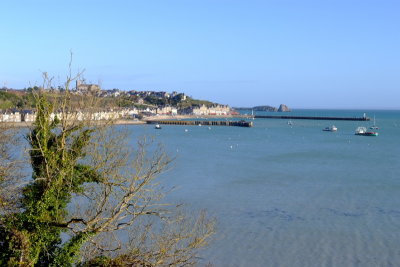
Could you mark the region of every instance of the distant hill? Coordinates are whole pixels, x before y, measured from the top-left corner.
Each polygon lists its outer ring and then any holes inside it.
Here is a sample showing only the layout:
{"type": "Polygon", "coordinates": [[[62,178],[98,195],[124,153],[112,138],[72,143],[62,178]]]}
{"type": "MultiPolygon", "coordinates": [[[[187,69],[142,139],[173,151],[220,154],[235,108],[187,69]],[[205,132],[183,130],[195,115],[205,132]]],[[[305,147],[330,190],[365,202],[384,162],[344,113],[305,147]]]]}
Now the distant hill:
{"type": "Polygon", "coordinates": [[[246,110],[263,111],[276,112],[278,109],[274,107],[270,106],[257,106],[253,107],[236,107],[233,109],[238,110],[246,110]]]}
{"type": "Polygon", "coordinates": [[[276,112],[289,112],[290,110],[286,105],[282,104],[281,104],[279,108],[274,107],[266,105],[261,106],[249,107],[243,107],[233,108],[236,110],[250,110],[259,111],[276,112]]]}
{"type": "Polygon", "coordinates": [[[256,111],[261,111],[276,112],[278,109],[274,107],[266,105],[267,106],[257,106],[253,107],[253,110],[256,111]]]}
{"type": "MultiPolygon", "coordinates": [[[[199,106],[204,105],[208,107],[215,105],[216,103],[210,101],[194,99],[190,97],[186,97],[182,99],[178,97],[172,98],[150,96],[143,99],[143,102],[139,105],[137,97],[131,96],[126,93],[116,97],[112,96],[101,96],[78,94],[74,91],[71,91],[70,100],[70,108],[78,108],[82,106],[82,103],[91,103],[104,108],[129,107],[136,106],[142,108],[148,106],[162,106],[169,105],[182,109],[193,106],[199,106]]],[[[0,89],[0,110],[13,109],[31,109],[36,107],[35,99],[32,93],[40,89],[36,87],[22,90],[8,89],[6,90],[0,89]]],[[[63,94],[62,92],[54,91],[46,91],[47,96],[53,101],[57,101],[63,94]]]]}

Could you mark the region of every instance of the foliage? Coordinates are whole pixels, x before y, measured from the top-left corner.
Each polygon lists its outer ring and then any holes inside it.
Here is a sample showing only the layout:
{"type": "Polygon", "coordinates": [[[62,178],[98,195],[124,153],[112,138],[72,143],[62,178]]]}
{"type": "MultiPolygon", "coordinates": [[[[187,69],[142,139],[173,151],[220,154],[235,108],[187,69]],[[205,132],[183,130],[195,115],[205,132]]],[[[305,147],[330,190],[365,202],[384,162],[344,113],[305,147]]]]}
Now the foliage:
{"type": "Polygon", "coordinates": [[[180,102],[178,105],[181,108],[185,108],[195,106],[199,106],[204,105],[208,107],[209,107],[215,104],[215,103],[209,101],[203,100],[198,100],[188,97],[187,97],[185,101],[180,102]]]}
{"type": "Polygon", "coordinates": [[[170,160],[160,148],[155,150],[149,155],[147,151],[148,144],[146,140],[139,141],[135,149],[126,144],[127,136],[123,136],[120,130],[110,125],[92,125],[90,121],[77,121],[69,110],[71,106],[68,85],[74,78],[68,78],[63,98],[47,97],[43,92],[35,93],[37,116],[33,127],[27,137],[30,147],[29,154],[32,171],[32,177],[27,185],[7,167],[13,166],[13,160],[5,153],[3,158],[9,160],[3,162],[6,168],[0,169],[0,266],[7,266],[130,266],[134,265],[151,266],[161,265],[178,266],[195,264],[197,250],[206,245],[214,230],[214,222],[202,214],[195,220],[188,219],[177,207],[166,205],[160,202],[164,193],[158,182],[154,180],[168,165],[170,160]],[[10,181],[21,186],[11,194],[6,194],[10,181]],[[61,116],[52,118],[52,113],[56,109],[61,112],[61,116]],[[129,240],[123,239],[129,235],[129,240]]]}
{"type": "MultiPolygon", "coordinates": [[[[184,94],[179,94],[174,97],[168,98],[158,97],[151,95],[143,98],[145,105],[138,105],[138,96],[131,96],[123,95],[116,97],[101,97],[90,95],[69,94],[69,104],[71,108],[78,108],[82,106],[82,102],[93,102],[93,99],[101,108],[114,108],[118,107],[123,108],[133,107],[162,106],[168,105],[181,108],[185,108],[195,106],[205,105],[209,107],[216,103],[204,100],[198,100],[188,97],[184,101],[183,98],[184,94]]],[[[35,86],[34,88],[29,88],[24,91],[14,90],[8,92],[0,91],[0,109],[9,109],[11,108],[26,109],[36,108],[36,104],[34,94],[38,92],[40,88],[35,86]]],[[[49,101],[52,102],[62,101],[65,89],[59,92],[49,90],[46,96],[49,101]]]]}
{"type": "Polygon", "coordinates": [[[60,119],[50,120],[50,115],[54,109],[41,94],[38,99],[38,111],[34,129],[29,134],[28,139],[31,147],[30,154],[33,172],[32,177],[34,181],[24,188],[21,203],[23,212],[4,218],[6,230],[12,228],[8,233],[8,240],[11,240],[6,248],[3,244],[1,260],[7,259],[8,263],[13,262],[39,263],[43,265],[54,265],[61,257],[64,264],[72,263],[80,247],[72,244],[83,242],[90,234],[79,236],[76,241],[71,240],[61,247],[57,246],[61,243],[60,233],[63,229],[67,213],[66,207],[71,198],[71,194],[82,190],[82,185],[86,182],[100,182],[100,175],[93,170],[89,166],[78,164],[78,160],[84,156],[83,149],[88,143],[92,129],[87,129],[80,131],[81,127],[63,128],[58,134],[56,128],[60,126],[60,119]]]}
{"type": "Polygon", "coordinates": [[[152,97],[151,95],[146,97],[145,96],[144,101],[147,103],[151,105],[160,106],[164,106],[168,104],[168,100],[165,98],[161,98],[153,96],[152,97]]]}
{"type": "Polygon", "coordinates": [[[35,105],[32,93],[25,93],[17,92],[19,93],[11,92],[0,91],[0,109],[21,108],[31,108],[35,106],[35,105]]]}

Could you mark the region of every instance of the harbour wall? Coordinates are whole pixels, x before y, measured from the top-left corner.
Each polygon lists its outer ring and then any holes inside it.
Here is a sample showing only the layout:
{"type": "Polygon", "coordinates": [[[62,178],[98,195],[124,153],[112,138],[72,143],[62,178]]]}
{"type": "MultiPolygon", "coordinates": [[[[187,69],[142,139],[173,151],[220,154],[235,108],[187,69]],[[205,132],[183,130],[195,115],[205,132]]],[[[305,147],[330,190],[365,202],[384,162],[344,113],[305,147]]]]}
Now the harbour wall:
{"type": "Polygon", "coordinates": [[[224,121],[204,120],[191,120],[193,121],[185,120],[186,121],[180,120],[161,120],[157,121],[147,121],[147,124],[154,124],[175,125],[194,125],[215,126],[228,126],[247,127],[251,127],[253,126],[253,122],[245,121],[224,121]]]}
{"type": "Polygon", "coordinates": [[[263,116],[257,115],[253,117],[255,118],[264,119],[294,119],[313,120],[332,120],[351,121],[370,121],[370,118],[368,117],[334,117],[314,116],[263,116]]]}

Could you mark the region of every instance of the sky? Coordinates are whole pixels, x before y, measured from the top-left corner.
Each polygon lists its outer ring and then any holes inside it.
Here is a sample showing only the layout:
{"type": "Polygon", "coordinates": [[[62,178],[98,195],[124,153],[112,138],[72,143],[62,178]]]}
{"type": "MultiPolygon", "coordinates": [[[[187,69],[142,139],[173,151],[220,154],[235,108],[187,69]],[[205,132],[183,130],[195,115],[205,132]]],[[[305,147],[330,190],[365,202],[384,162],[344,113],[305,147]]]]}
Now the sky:
{"type": "Polygon", "coordinates": [[[37,0],[33,1],[1,0],[0,5],[0,87],[23,88],[42,84],[42,72],[48,72],[56,85],[62,84],[67,74],[72,51],[72,73],[83,71],[86,82],[99,83],[103,89],[174,91],[182,92],[197,99],[204,99],[236,107],[285,104],[292,108],[396,109],[400,109],[400,1],[372,0],[262,0],[155,0],[129,1],[119,0],[53,1],[37,0]]]}

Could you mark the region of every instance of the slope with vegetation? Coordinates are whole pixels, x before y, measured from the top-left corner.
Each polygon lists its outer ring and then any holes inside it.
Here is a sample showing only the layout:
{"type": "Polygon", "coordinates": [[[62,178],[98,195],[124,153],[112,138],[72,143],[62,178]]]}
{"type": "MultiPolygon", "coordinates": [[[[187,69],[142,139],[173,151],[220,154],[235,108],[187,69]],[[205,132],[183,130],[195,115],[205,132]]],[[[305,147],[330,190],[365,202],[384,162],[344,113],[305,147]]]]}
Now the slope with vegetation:
{"type": "Polygon", "coordinates": [[[34,98],[31,92],[28,93],[16,91],[15,90],[11,92],[4,91],[0,91],[0,109],[11,109],[15,108],[20,109],[26,109],[35,107],[35,103],[34,98]]]}
{"type": "MultiPolygon", "coordinates": [[[[98,106],[104,108],[124,108],[131,107],[144,108],[149,107],[164,106],[168,105],[180,108],[185,108],[193,106],[198,106],[205,105],[209,107],[216,104],[212,102],[203,100],[198,100],[188,97],[184,101],[180,95],[172,98],[164,98],[152,96],[149,96],[143,99],[145,103],[139,104],[137,96],[122,95],[117,97],[109,96],[111,97],[100,97],[92,95],[73,94],[69,94],[69,104],[71,108],[80,108],[84,102],[94,102],[98,103],[98,106]]],[[[34,95],[40,88],[36,87],[34,88],[29,88],[25,90],[18,90],[0,91],[0,109],[31,109],[36,107],[34,95]]],[[[47,98],[52,102],[60,100],[64,96],[62,92],[49,91],[47,94],[47,98]]]]}
{"type": "Polygon", "coordinates": [[[15,148],[10,142],[15,136],[8,127],[0,131],[0,232],[0,266],[184,266],[196,264],[198,250],[206,245],[214,230],[214,222],[202,213],[196,217],[189,217],[177,206],[167,205],[161,201],[165,193],[156,178],[168,165],[170,160],[161,149],[154,149],[152,154],[147,152],[148,142],[140,139],[136,146],[127,145],[128,136],[119,128],[110,125],[94,126],[89,122],[74,121],[67,112],[72,103],[72,96],[68,90],[57,97],[40,92],[34,93],[37,113],[36,121],[27,136],[29,144],[29,161],[24,163],[13,158],[15,148]],[[29,180],[17,172],[25,164],[30,164],[32,171],[29,180]],[[50,115],[56,109],[62,111],[60,118],[51,119],[50,115]]]}

